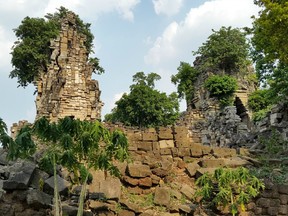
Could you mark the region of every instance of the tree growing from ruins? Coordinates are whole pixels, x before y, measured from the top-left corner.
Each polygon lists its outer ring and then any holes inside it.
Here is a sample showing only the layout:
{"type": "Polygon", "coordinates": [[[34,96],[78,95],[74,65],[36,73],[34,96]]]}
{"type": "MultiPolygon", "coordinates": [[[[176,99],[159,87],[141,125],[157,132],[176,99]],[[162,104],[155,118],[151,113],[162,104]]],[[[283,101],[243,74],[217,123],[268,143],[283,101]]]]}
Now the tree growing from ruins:
{"type": "Polygon", "coordinates": [[[253,18],[253,26],[251,30],[252,38],[251,40],[252,48],[251,52],[253,60],[256,65],[256,71],[259,79],[263,84],[267,84],[270,88],[269,89],[271,95],[270,99],[275,102],[282,101],[287,101],[288,89],[288,40],[287,36],[288,32],[288,6],[287,1],[283,0],[271,1],[273,0],[254,0],[254,3],[260,7],[259,16],[253,18]]]}
{"type": "MultiPolygon", "coordinates": [[[[43,18],[35,18],[25,17],[20,24],[14,31],[17,38],[12,49],[12,57],[11,61],[13,68],[9,75],[10,78],[17,78],[19,86],[25,87],[36,80],[40,73],[41,72],[47,72],[47,66],[50,61],[51,50],[50,45],[50,40],[58,37],[61,27],[61,22],[71,11],[61,6],[55,14],[48,14],[43,18]]],[[[93,53],[93,40],[94,36],[91,32],[89,23],[84,23],[76,14],[75,26],[78,32],[86,36],[85,44],[88,54],[93,53]]],[[[103,74],[104,70],[99,64],[99,59],[95,57],[96,58],[89,58],[89,61],[93,67],[95,73],[103,74]]]]}
{"type": "Polygon", "coordinates": [[[152,73],[145,75],[144,72],[137,72],[133,77],[133,82],[136,82],[130,86],[130,93],[125,93],[120,100],[116,101],[116,106],[110,114],[105,115],[105,121],[112,122],[121,122],[127,125],[143,127],[162,126],[170,125],[174,123],[177,119],[179,114],[179,105],[176,93],[171,93],[170,95],[166,95],[166,93],[162,93],[155,89],[154,90],[155,82],[161,78],[158,74],[152,73]]]}
{"type": "Polygon", "coordinates": [[[172,74],[171,80],[173,84],[177,85],[177,89],[178,97],[183,99],[183,97],[186,101],[187,108],[192,108],[192,100],[194,96],[194,90],[195,92],[194,85],[195,80],[196,82],[197,77],[199,74],[199,70],[192,66],[188,63],[184,62],[180,62],[180,66],[177,68],[178,72],[177,74],[173,75],[172,74]]]}
{"type": "Polygon", "coordinates": [[[201,71],[210,71],[214,72],[219,70],[228,73],[238,72],[246,70],[248,65],[252,62],[249,59],[249,45],[245,37],[245,33],[238,28],[226,27],[221,27],[219,31],[211,30],[214,32],[208,37],[207,41],[200,46],[197,51],[193,52],[194,55],[200,55],[200,63],[198,67],[201,71]]]}

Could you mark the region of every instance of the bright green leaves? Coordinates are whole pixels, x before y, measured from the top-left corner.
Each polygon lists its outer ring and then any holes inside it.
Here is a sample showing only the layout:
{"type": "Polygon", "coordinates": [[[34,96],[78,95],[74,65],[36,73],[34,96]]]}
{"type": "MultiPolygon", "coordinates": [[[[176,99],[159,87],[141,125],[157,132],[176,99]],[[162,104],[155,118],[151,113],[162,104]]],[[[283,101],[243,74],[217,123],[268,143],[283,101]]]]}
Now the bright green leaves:
{"type": "MultiPolygon", "coordinates": [[[[56,38],[59,34],[62,19],[65,18],[70,11],[64,7],[60,7],[56,13],[52,14],[48,14],[43,18],[33,18],[27,17],[22,20],[21,25],[14,29],[17,39],[12,49],[12,58],[11,62],[13,66],[13,69],[10,73],[10,78],[17,78],[19,86],[25,87],[36,80],[41,72],[47,72],[47,67],[50,61],[51,50],[50,47],[50,40],[56,38]]],[[[94,37],[91,32],[89,23],[84,23],[77,14],[75,26],[77,29],[78,33],[85,35],[86,39],[85,44],[88,54],[92,53],[93,41],[94,37]]],[[[99,58],[90,58],[89,61],[93,68],[93,72],[100,74],[104,73],[104,69],[99,65],[99,58]]]]}
{"type": "Polygon", "coordinates": [[[287,101],[288,85],[287,81],[288,61],[288,40],[287,36],[288,32],[288,5],[287,1],[258,0],[254,3],[261,7],[261,10],[258,17],[254,19],[252,31],[252,37],[251,41],[252,47],[252,54],[253,60],[256,64],[256,70],[258,77],[262,83],[267,84],[270,86],[271,91],[274,102],[283,101],[287,101]]]}
{"type": "Polygon", "coordinates": [[[20,26],[14,30],[16,35],[18,39],[15,43],[12,53],[12,58],[11,62],[14,68],[10,73],[10,78],[18,78],[19,85],[24,87],[33,82],[38,76],[40,70],[45,71],[50,57],[50,39],[56,38],[59,33],[59,29],[56,23],[54,22],[45,21],[43,18],[35,18],[25,17],[20,26]]]}
{"type": "Polygon", "coordinates": [[[211,96],[217,98],[222,106],[232,105],[233,102],[232,97],[237,88],[237,80],[233,77],[226,75],[221,75],[223,76],[217,75],[212,75],[206,80],[204,84],[206,89],[209,91],[211,96]]]}
{"type": "Polygon", "coordinates": [[[128,125],[143,127],[163,126],[171,124],[175,122],[178,117],[179,105],[176,93],[173,93],[168,96],[164,93],[158,92],[160,91],[154,89],[154,84],[155,80],[159,80],[160,76],[155,73],[151,73],[146,76],[143,72],[138,72],[133,76],[133,80],[137,84],[130,85],[130,94],[124,94],[121,99],[116,102],[116,107],[112,111],[112,113],[105,116],[105,121],[117,122],[121,122],[128,125]]]}
{"type": "Polygon", "coordinates": [[[184,62],[180,62],[180,66],[177,68],[178,72],[176,75],[172,75],[171,80],[173,84],[177,85],[177,89],[178,97],[181,98],[185,98],[187,104],[187,108],[192,106],[192,100],[194,96],[194,84],[200,72],[193,67],[188,63],[184,62]]]}
{"type": "Polygon", "coordinates": [[[216,169],[213,175],[206,173],[196,180],[196,185],[200,188],[196,191],[195,196],[196,198],[200,198],[202,203],[206,201],[211,202],[217,207],[223,207],[230,206],[230,212],[235,216],[238,211],[238,207],[240,207],[242,211],[245,211],[245,206],[250,200],[258,195],[260,191],[265,188],[264,183],[250,173],[249,170],[243,167],[236,168],[238,169],[220,168],[216,169]]]}
{"type": "Polygon", "coordinates": [[[243,71],[241,70],[246,69],[250,62],[248,59],[249,50],[249,46],[246,41],[245,34],[238,29],[234,29],[230,27],[220,27],[222,28],[218,31],[213,30],[213,34],[209,36],[207,41],[195,52],[193,52],[196,56],[198,53],[201,57],[200,62],[200,69],[205,71],[210,70],[214,71],[221,70],[227,73],[243,71]]]}

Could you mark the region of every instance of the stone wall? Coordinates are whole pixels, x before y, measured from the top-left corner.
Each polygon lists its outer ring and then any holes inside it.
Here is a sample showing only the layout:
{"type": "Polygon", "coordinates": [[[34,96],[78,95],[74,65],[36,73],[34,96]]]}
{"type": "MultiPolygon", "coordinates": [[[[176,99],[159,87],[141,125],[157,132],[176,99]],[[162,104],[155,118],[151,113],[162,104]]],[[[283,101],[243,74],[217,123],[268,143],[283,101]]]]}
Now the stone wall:
{"type": "Polygon", "coordinates": [[[255,200],[255,202],[250,203],[247,207],[248,213],[246,214],[251,215],[269,215],[273,216],[280,215],[288,215],[288,185],[281,185],[283,184],[275,185],[270,183],[266,183],[266,188],[255,200]]]}
{"type": "Polygon", "coordinates": [[[81,120],[93,120],[101,118],[101,109],[103,104],[100,100],[100,92],[98,82],[99,81],[91,79],[93,67],[88,62],[88,52],[84,44],[86,40],[85,36],[77,32],[75,21],[75,14],[71,13],[68,13],[67,17],[62,20],[60,35],[55,39],[51,41],[51,48],[52,52],[50,60],[51,61],[47,68],[47,71],[42,72],[37,82],[37,95],[36,100],[37,118],[44,116],[48,117],[50,120],[55,121],[66,116],[73,116],[81,120]]]}

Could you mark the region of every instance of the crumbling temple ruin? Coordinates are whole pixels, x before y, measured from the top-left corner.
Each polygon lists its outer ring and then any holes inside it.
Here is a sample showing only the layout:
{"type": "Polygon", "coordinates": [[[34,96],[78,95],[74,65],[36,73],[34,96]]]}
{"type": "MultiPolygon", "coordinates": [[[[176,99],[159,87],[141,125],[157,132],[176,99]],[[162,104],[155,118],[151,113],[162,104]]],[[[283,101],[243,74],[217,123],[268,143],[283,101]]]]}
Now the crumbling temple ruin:
{"type": "Polygon", "coordinates": [[[51,61],[47,68],[47,72],[43,72],[37,82],[37,96],[36,100],[37,118],[44,116],[53,121],[66,116],[70,116],[82,120],[95,120],[101,118],[101,109],[103,104],[100,100],[100,93],[98,81],[92,79],[93,66],[88,61],[88,52],[85,46],[86,37],[82,33],[77,32],[75,14],[68,12],[67,17],[62,19],[60,34],[56,39],[51,40],[51,61]]]}

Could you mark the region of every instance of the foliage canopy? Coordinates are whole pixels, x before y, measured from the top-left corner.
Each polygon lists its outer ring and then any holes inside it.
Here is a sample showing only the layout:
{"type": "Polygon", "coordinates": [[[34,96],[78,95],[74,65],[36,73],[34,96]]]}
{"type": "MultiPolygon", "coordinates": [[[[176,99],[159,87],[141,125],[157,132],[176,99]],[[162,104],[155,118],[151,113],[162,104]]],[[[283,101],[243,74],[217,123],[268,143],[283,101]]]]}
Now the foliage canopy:
{"type": "Polygon", "coordinates": [[[200,55],[200,69],[205,70],[219,71],[218,70],[224,71],[227,73],[236,72],[240,71],[244,69],[250,64],[249,58],[249,46],[246,40],[244,33],[237,28],[233,29],[232,27],[221,27],[219,31],[212,30],[213,32],[208,38],[208,39],[195,53],[193,51],[194,55],[200,55]]]}
{"type": "MultiPolygon", "coordinates": [[[[63,7],[53,14],[48,14],[43,18],[35,18],[25,17],[19,26],[14,30],[17,40],[12,48],[12,58],[11,62],[14,68],[10,73],[10,78],[17,78],[19,86],[25,87],[29,84],[36,80],[39,75],[40,71],[47,72],[47,65],[49,64],[51,52],[50,45],[50,40],[56,38],[59,34],[61,27],[61,22],[71,11],[63,7]]],[[[90,30],[90,23],[84,23],[77,14],[76,17],[76,21],[75,25],[79,33],[85,34],[86,38],[85,45],[88,53],[92,53],[93,41],[94,37],[90,30]]],[[[91,58],[90,61],[93,66],[95,72],[102,73],[104,72],[103,68],[99,65],[99,58],[91,58]]]]}
{"type": "Polygon", "coordinates": [[[196,69],[188,63],[184,62],[180,62],[180,66],[177,68],[178,72],[176,75],[172,75],[171,80],[173,84],[177,85],[177,89],[178,97],[181,98],[185,98],[187,106],[187,107],[191,107],[192,106],[191,102],[193,98],[194,94],[194,82],[196,81],[197,77],[199,74],[199,70],[196,69]]]}
{"type": "Polygon", "coordinates": [[[120,100],[116,101],[116,107],[112,111],[112,113],[105,115],[105,121],[116,122],[121,122],[127,125],[143,127],[158,126],[163,126],[171,124],[175,122],[178,117],[179,105],[176,93],[173,93],[168,96],[164,93],[158,92],[160,91],[154,89],[154,84],[155,80],[159,80],[160,76],[155,73],[151,73],[146,75],[142,72],[137,72],[133,77],[133,81],[137,83],[130,86],[130,94],[125,93],[120,100]]]}
{"type": "Polygon", "coordinates": [[[283,0],[276,1],[268,0],[255,0],[254,3],[261,7],[258,18],[254,17],[252,32],[252,37],[251,41],[252,45],[252,50],[251,52],[253,60],[256,64],[256,70],[258,77],[261,81],[261,82],[269,85],[273,96],[274,102],[281,100],[287,101],[288,87],[287,79],[288,63],[288,40],[287,36],[288,32],[288,6],[287,1],[283,0]]]}

